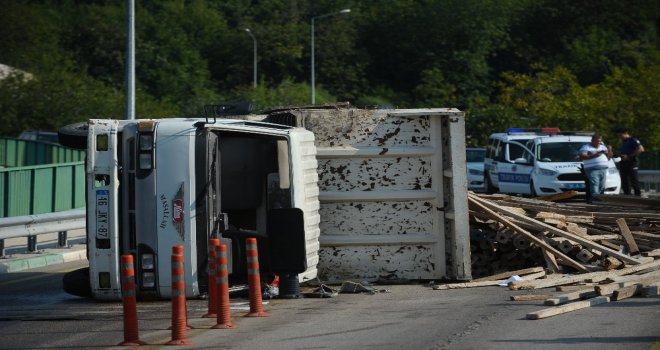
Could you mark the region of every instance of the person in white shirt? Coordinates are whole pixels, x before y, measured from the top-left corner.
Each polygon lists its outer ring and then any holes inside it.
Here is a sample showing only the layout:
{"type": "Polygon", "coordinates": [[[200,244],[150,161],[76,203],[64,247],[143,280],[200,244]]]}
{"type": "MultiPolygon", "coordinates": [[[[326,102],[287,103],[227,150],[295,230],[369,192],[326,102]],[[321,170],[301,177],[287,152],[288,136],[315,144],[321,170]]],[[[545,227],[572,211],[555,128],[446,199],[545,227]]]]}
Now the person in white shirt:
{"type": "Polygon", "coordinates": [[[591,142],[582,146],[579,151],[579,158],[582,159],[586,176],[590,183],[591,195],[600,194],[604,191],[606,172],[607,174],[608,160],[613,156],[611,146],[605,146],[600,135],[594,134],[592,137],[591,142]]]}

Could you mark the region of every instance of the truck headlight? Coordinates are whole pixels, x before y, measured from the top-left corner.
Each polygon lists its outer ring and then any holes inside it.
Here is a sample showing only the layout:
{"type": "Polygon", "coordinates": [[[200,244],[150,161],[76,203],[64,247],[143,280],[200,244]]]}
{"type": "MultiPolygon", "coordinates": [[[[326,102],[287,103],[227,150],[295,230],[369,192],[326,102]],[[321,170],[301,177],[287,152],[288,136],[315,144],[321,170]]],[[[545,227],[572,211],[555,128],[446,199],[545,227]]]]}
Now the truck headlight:
{"type": "Polygon", "coordinates": [[[558,172],[553,170],[541,168],[538,168],[536,171],[538,175],[545,176],[557,176],[558,174],[558,172]]]}
{"type": "Polygon", "coordinates": [[[139,150],[142,151],[151,151],[153,148],[153,134],[140,134],[139,139],[139,150]]]}
{"type": "Polygon", "coordinates": [[[108,272],[99,272],[98,274],[99,284],[99,288],[103,289],[107,289],[111,288],[111,282],[110,273],[108,272]]]}
{"type": "Polygon", "coordinates": [[[484,174],[484,172],[480,170],[476,169],[469,169],[468,171],[470,175],[474,175],[483,176],[484,174]]]}
{"type": "Polygon", "coordinates": [[[142,275],[142,287],[147,288],[154,288],[155,286],[155,273],[153,272],[143,272],[142,275]]]}
{"type": "Polygon", "coordinates": [[[154,168],[153,167],[152,161],[152,157],[151,153],[140,153],[139,156],[139,168],[143,170],[146,170],[154,168]]]}
{"type": "Polygon", "coordinates": [[[154,268],[154,255],[152,254],[142,254],[141,257],[141,268],[144,270],[153,270],[154,268]]]}

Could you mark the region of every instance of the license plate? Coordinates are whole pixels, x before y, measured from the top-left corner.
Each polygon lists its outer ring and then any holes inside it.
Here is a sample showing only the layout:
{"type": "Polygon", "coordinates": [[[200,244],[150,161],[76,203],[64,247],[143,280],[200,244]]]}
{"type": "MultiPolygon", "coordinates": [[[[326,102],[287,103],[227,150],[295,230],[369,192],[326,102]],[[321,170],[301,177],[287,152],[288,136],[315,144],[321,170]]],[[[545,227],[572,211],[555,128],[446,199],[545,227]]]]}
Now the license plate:
{"type": "Polygon", "coordinates": [[[100,239],[105,239],[109,238],[109,190],[96,190],[96,237],[100,239]]]}
{"type": "Polygon", "coordinates": [[[584,189],[586,187],[584,183],[568,183],[570,184],[566,184],[566,188],[571,189],[584,189]]]}

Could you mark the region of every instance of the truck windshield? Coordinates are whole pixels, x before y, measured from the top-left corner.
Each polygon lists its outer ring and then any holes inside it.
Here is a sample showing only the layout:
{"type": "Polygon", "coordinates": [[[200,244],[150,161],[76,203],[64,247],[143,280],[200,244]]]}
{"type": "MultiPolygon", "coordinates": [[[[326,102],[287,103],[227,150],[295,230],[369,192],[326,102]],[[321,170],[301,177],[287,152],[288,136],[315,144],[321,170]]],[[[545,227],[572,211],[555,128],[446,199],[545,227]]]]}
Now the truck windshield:
{"type": "Polygon", "coordinates": [[[543,162],[575,162],[579,161],[579,149],[586,143],[582,142],[557,142],[555,143],[542,143],[537,146],[536,153],[537,159],[543,162]]]}

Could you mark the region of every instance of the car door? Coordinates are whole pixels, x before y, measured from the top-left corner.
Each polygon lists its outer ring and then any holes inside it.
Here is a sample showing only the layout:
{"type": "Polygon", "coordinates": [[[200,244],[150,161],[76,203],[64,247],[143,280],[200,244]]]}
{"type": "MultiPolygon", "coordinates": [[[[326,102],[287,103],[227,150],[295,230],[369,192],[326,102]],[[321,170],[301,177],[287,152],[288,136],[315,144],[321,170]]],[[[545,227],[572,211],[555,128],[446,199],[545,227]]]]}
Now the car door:
{"type": "Polygon", "coordinates": [[[490,140],[490,141],[487,147],[487,152],[486,157],[484,163],[484,176],[488,176],[488,179],[485,179],[485,181],[490,180],[491,185],[498,186],[498,162],[504,159],[503,143],[500,142],[500,140],[494,138],[490,140]]]}
{"type": "Polygon", "coordinates": [[[498,180],[500,192],[520,194],[530,194],[530,176],[533,169],[533,162],[528,161],[533,158],[532,152],[519,142],[515,141],[508,141],[504,143],[505,159],[498,163],[498,180]]]}

